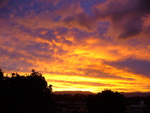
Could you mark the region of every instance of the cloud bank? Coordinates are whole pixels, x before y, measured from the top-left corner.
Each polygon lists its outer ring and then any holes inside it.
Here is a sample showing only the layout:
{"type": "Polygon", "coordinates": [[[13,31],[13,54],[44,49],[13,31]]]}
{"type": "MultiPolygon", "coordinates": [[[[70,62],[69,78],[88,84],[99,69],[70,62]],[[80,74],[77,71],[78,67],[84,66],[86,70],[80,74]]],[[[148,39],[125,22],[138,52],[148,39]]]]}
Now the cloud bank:
{"type": "Polygon", "coordinates": [[[103,4],[96,5],[93,9],[97,18],[106,18],[110,19],[112,26],[115,30],[114,31],[119,34],[118,35],[119,38],[126,38],[135,36],[143,32],[143,28],[144,18],[148,18],[148,16],[150,13],[150,1],[148,0],[114,0],[110,0],[108,1],[107,1],[103,4]]]}
{"type": "Polygon", "coordinates": [[[105,1],[89,0],[85,1],[81,0],[76,1],[66,0],[63,2],[59,0],[56,1],[52,0],[35,0],[31,1],[29,0],[23,1],[11,0],[8,2],[0,1],[4,5],[0,5],[1,10],[0,19],[0,46],[0,66],[6,74],[8,73],[17,72],[22,74],[30,72],[33,68],[42,73],[47,79],[49,84],[53,84],[55,90],[78,90],[98,92],[107,88],[115,90],[127,92],[138,91],[149,92],[150,77],[147,73],[149,72],[147,67],[149,66],[150,58],[149,52],[150,48],[149,30],[150,26],[149,5],[149,0],[109,0],[105,1]]]}

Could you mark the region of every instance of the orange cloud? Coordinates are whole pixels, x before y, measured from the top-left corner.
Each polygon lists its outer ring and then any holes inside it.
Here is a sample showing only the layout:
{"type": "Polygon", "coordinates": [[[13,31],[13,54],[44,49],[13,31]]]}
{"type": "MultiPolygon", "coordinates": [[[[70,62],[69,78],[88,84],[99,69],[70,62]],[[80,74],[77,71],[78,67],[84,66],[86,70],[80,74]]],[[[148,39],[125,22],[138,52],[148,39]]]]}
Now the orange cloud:
{"type": "MultiPolygon", "coordinates": [[[[40,72],[45,76],[48,83],[53,85],[54,91],[63,90],[79,90],[97,92],[107,88],[114,90],[129,92],[134,91],[141,91],[145,92],[150,90],[148,88],[150,84],[150,77],[142,73],[136,73],[128,67],[121,67],[109,64],[112,62],[119,62],[124,61],[125,63],[127,59],[142,60],[149,64],[150,60],[149,49],[150,51],[150,45],[148,37],[149,35],[148,31],[149,25],[149,16],[142,18],[142,27],[140,27],[141,31],[131,38],[125,39],[118,39],[118,36],[123,33],[127,33],[128,30],[124,32],[126,24],[129,20],[130,14],[126,17],[122,17],[122,21],[119,20],[117,25],[114,26],[115,20],[105,20],[106,18],[101,19],[100,14],[98,10],[105,8],[103,13],[108,15],[112,19],[112,14],[118,13],[117,6],[112,10],[108,10],[109,7],[103,7],[111,4],[107,2],[102,5],[94,4],[92,8],[97,8],[92,12],[87,13],[87,9],[82,6],[81,2],[69,2],[67,5],[63,3],[61,5],[59,0],[55,1],[52,0],[50,4],[53,6],[53,10],[46,9],[41,6],[36,9],[23,10],[24,5],[21,6],[24,15],[17,15],[17,10],[9,13],[8,17],[4,16],[0,21],[1,26],[0,31],[1,44],[0,51],[1,56],[0,57],[0,62],[1,68],[8,72],[15,71],[22,74],[27,73],[33,68],[40,72]],[[120,25],[123,25],[123,28],[120,28],[120,25]],[[42,11],[40,8],[42,7],[42,11]],[[126,22],[126,18],[128,21],[126,22]],[[117,32],[113,32],[117,30],[117,32]]],[[[42,4],[49,2],[50,1],[46,1],[36,0],[42,4]]],[[[121,12],[127,10],[122,7],[121,12]]],[[[29,5],[34,6],[34,1],[29,5]]],[[[125,6],[129,2],[124,1],[125,6]]]]}

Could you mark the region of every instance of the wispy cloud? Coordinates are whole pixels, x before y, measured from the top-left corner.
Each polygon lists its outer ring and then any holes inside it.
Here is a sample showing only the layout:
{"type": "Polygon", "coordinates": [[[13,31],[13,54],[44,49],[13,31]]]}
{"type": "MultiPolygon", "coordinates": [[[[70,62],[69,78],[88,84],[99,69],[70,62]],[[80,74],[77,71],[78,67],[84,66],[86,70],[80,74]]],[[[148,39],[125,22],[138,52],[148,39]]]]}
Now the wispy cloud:
{"type": "Polygon", "coordinates": [[[127,92],[132,91],[149,91],[148,87],[150,78],[146,72],[149,72],[147,68],[143,68],[149,66],[150,58],[149,52],[150,50],[149,29],[150,23],[148,1],[136,0],[131,1],[127,0],[110,0],[105,2],[99,1],[77,1],[65,0],[66,2],[50,0],[34,0],[32,1],[28,0],[25,2],[21,1],[17,2],[10,1],[3,4],[0,8],[5,11],[0,14],[0,46],[0,67],[7,73],[14,71],[21,73],[28,73],[33,68],[42,73],[47,79],[49,84],[53,84],[54,90],[89,90],[95,92],[97,92],[107,88],[114,90],[125,91],[127,92]],[[138,68],[142,66],[142,69],[138,68]],[[127,59],[132,59],[131,61],[127,59]]]}

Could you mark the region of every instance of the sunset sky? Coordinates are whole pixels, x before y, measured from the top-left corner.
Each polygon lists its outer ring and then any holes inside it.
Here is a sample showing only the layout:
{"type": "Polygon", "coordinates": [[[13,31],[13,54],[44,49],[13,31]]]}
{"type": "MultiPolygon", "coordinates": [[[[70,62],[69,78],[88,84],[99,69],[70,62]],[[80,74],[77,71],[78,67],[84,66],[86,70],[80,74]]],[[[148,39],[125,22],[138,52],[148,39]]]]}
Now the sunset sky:
{"type": "Polygon", "coordinates": [[[6,74],[10,74],[16,72],[22,75],[29,73],[34,69],[43,74],[49,84],[52,84],[54,91],[78,90],[95,92],[99,92],[105,89],[109,89],[121,92],[136,92],[134,91],[146,92],[150,92],[150,0],[0,0],[0,67],[6,74]]]}

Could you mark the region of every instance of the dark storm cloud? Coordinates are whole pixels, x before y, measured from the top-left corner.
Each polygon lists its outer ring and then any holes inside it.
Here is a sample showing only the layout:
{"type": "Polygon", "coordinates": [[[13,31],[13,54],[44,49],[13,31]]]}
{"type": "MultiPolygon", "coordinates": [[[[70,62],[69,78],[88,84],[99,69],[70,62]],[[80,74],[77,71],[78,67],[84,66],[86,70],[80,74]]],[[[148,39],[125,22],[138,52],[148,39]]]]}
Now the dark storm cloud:
{"type": "Polygon", "coordinates": [[[144,13],[150,13],[150,0],[139,0],[138,9],[142,11],[144,13]]]}
{"type": "Polygon", "coordinates": [[[92,31],[96,26],[96,21],[92,21],[94,20],[94,18],[84,13],[80,13],[78,14],[73,16],[69,16],[62,20],[66,23],[65,24],[69,25],[68,24],[71,26],[75,26],[80,29],[84,29],[88,31],[92,31]]]}
{"type": "Polygon", "coordinates": [[[126,70],[128,71],[132,72],[130,73],[140,74],[150,77],[150,73],[149,75],[150,71],[150,62],[141,60],[129,59],[126,60],[121,62],[115,62],[109,63],[109,64],[118,68],[128,69],[126,70]]]}
{"type": "Polygon", "coordinates": [[[117,33],[118,31],[119,33],[119,38],[125,38],[129,37],[134,36],[142,32],[143,22],[143,17],[147,18],[146,17],[149,13],[150,15],[150,1],[148,0],[115,0],[112,0],[108,1],[103,4],[102,4],[96,8],[94,10],[95,13],[97,18],[108,18],[110,19],[113,26],[117,33]]]}
{"type": "Polygon", "coordinates": [[[9,1],[10,0],[0,0],[0,9],[4,7],[9,1]]]}

